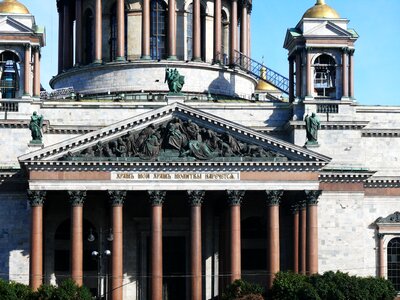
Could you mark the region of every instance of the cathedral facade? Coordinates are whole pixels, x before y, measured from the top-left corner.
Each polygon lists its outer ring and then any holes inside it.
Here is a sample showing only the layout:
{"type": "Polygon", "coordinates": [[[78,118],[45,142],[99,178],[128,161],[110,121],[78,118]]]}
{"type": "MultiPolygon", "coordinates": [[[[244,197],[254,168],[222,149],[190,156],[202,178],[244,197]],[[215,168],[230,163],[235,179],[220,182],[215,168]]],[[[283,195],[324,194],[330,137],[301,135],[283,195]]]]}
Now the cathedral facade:
{"type": "Polygon", "coordinates": [[[0,4],[0,62],[1,72],[0,127],[2,146],[0,152],[0,277],[24,283],[36,289],[42,284],[57,284],[67,277],[87,286],[98,299],[207,299],[219,299],[226,285],[239,278],[271,287],[276,272],[289,270],[304,274],[340,270],[354,275],[387,277],[399,292],[400,232],[400,107],[364,106],[357,103],[354,82],[354,58],[358,34],[348,26],[349,21],[322,0],[306,11],[297,25],[287,31],[283,46],[288,50],[288,76],[281,75],[251,58],[251,21],[252,1],[222,0],[140,0],[57,0],[59,23],[58,73],[51,80],[52,91],[40,90],[40,51],[45,45],[45,30],[38,25],[26,6],[15,0],[3,0],[0,4]]]}

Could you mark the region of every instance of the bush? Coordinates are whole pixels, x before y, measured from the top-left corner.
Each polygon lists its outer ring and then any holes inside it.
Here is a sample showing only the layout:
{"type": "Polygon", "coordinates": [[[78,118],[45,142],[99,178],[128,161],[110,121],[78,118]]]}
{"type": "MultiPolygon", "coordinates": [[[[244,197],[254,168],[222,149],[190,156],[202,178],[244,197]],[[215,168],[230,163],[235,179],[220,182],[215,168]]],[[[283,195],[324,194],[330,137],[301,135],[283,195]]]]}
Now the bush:
{"type": "Polygon", "coordinates": [[[351,276],[346,273],[338,272],[327,272],[322,275],[316,274],[309,277],[302,275],[290,273],[284,273],[282,272],[277,274],[271,290],[271,299],[278,300],[358,300],[393,300],[396,294],[392,284],[387,280],[380,278],[363,278],[355,276],[351,276]]]}
{"type": "Polygon", "coordinates": [[[225,291],[222,295],[222,300],[259,300],[263,299],[262,295],[264,294],[264,289],[260,286],[256,284],[250,283],[240,279],[235,281],[226,287],[225,291]]]}

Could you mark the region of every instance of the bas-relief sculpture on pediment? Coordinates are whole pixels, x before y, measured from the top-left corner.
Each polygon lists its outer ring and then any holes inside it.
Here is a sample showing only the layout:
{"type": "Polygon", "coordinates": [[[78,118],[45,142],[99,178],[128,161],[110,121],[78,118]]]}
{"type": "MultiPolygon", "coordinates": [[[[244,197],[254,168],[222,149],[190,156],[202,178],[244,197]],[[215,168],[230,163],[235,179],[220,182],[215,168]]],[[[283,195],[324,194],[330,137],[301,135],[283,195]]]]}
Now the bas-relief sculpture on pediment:
{"type": "Polygon", "coordinates": [[[151,124],[141,130],[133,130],[124,135],[114,139],[106,141],[99,141],[94,145],[78,152],[69,152],[60,159],[62,160],[72,161],[87,160],[118,161],[222,161],[226,162],[233,161],[288,161],[290,159],[279,153],[263,147],[259,145],[249,143],[238,139],[228,132],[222,132],[209,128],[201,127],[190,119],[185,120],[175,117],[168,121],[157,125],[151,124]]]}

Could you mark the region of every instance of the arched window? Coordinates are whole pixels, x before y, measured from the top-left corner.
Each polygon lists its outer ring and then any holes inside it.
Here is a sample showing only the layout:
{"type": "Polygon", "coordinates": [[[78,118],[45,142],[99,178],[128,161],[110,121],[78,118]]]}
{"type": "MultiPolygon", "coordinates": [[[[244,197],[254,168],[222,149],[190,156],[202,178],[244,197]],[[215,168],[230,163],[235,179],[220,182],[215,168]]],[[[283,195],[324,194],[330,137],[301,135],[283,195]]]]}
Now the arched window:
{"type": "Polygon", "coordinates": [[[166,20],[167,20],[165,4],[160,0],[151,0],[151,38],[150,42],[151,52],[151,59],[161,59],[165,58],[166,54],[166,20]]]}
{"type": "Polygon", "coordinates": [[[393,239],[389,241],[387,248],[387,272],[388,280],[389,280],[393,283],[394,287],[397,291],[400,291],[400,238],[393,238],[393,239]]]}
{"type": "Polygon", "coordinates": [[[1,61],[0,64],[1,84],[1,88],[2,98],[16,98],[16,92],[19,91],[19,57],[14,53],[10,51],[4,51],[0,56],[1,61]]]}
{"type": "Polygon", "coordinates": [[[314,88],[318,96],[326,97],[330,97],[335,96],[336,92],[336,88],[335,84],[336,78],[336,65],[335,60],[331,56],[326,54],[322,54],[315,59],[314,66],[314,88]]]}
{"type": "Polygon", "coordinates": [[[83,37],[84,43],[84,56],[83,60],[84,64],[89,64],[93,62],[94,58],[94,42],[95,36],[93,14],[92,12],[89,8],[84,14],[84,23],[85,25],[83,35],[85,36],[83,37]]]}

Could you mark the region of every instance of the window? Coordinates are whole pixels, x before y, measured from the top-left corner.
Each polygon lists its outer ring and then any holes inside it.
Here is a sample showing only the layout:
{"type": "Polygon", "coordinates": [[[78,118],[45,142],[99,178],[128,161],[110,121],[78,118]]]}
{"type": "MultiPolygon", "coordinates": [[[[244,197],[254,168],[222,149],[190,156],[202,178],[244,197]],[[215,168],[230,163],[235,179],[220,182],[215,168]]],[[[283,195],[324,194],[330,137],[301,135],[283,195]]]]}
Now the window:
{"type": "Polygon", "coordinates": [[[84,64],[90,64],[94,59],[94,26],[93,15],[92,11],[88,9],[85,13],[84,16],[84,22],[85,26],[84,31],[84,64]]]}
{"type": "Polygon", "coordinates": [[[335,89],[336,73],[336,67],[335,60],[329,55],[325,54],[318,56],[314,63],[314,87],[316,91],[318,96],[324,96],[328,97],[331,96],[335,96],[336,88],[335,89]]]}
{"type": "Polygon", "coordinates": [[[187,60],[192,60],[193,56],[193,4],[191,4],[188,6],[187,17],[187,31],[186,29],[187,35],[187,60]]]}
{"type": "Polygon", "coordinates": [[[394,287],[397,291],[400,291],[400,238],[395,238],[391,240],[390,240],[387,247],[387,270],[388,280],[389,280],[393,283],[394,287]]]}
{"type": "Polygon", "coordinates": [[[160,0],[152,0],[151,5],[151,41],[150,39],[151,57],[153,59],[161,59],[165,58],[166,54],[166,8],[164,3],[160,0]]]}
{"type": "Polygon", "coordinates": [[[110,24],[110,41],[109,39],[110,47],[110,61],[114,61],[116,59],[117,45],[117,23],[116,8],[116,4],[114,3],[111,9],[110,24]]]}
{"type": "Polygon", "coordinates": [[[9,99],[16,98],[16,93],[19,89],[19,60],[18,56],[14,53],[10,51],[5,51],[0,55],[1,63],[0,61],[1,77],[1,88],[2,98],[7,98],[9,99]]]}

